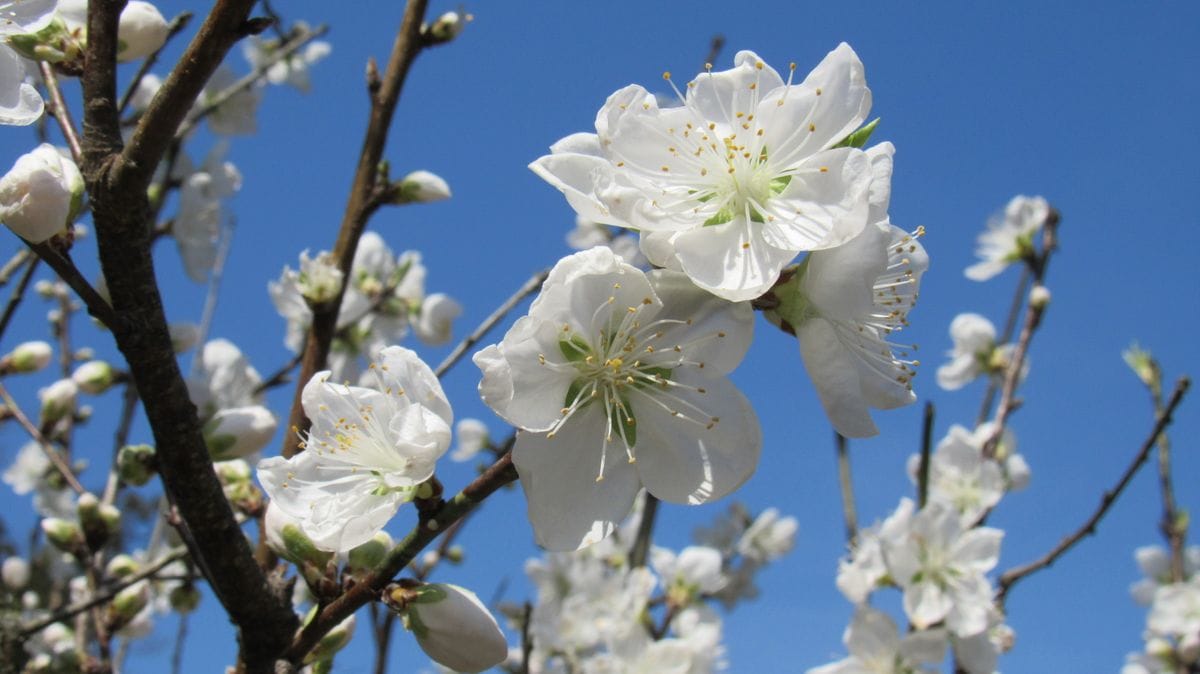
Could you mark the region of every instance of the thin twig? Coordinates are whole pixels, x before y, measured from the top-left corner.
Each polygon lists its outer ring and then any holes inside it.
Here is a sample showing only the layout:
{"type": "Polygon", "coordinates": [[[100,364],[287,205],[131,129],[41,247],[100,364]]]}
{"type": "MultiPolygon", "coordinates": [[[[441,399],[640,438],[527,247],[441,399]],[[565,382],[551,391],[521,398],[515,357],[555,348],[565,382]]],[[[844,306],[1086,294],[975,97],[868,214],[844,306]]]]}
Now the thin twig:
{"type": "Polygon", "coordinates": [[[523,618],[521,628],[521,659],[518,674],[529,674],[529,664],[534,646],[531,631],[531,627],[533,607],[529,601],[525,601],[523,609],[523,618]]]}
{"type": "MultiPolygon", "coordinates": [[[[395,613],[386,608],[384,613],[380,618],[376,631],[376,650],[373,670],[375,674],[386,674],[388,666],[388,658],[391,638],[394,632],[395,613]]],[[[371,604],[373,611],[376,604],[371,604]]]]}
{"type": "MultiPolygon", "coordinates": [[[[999,403],[997,409],[992,433],[985,443],[983,449],[983,457],[993,459],[998,444],[1006,426],[1008,416],[1016,409],[1015,395],[1031,340],[1039,325],[1044,314],[1046,305],[1042,303],[1028,303],[1026,307],[1025,318],[1021,333],[1006,370],[999,403]]],[[[1043,284],[1049,261],[1057,246],[1056,232],[1060,216],[1056,210],[1051,208],[1042,229],[1042,247],[1041,252],[1028,261],[1032,276],[1033,287],[1043,284]]]]}
{"type": "MultiPolygon", "coordinates": [[[[1030,276],[1029,268],[1023,265],[1020,278],[1016,287],[1003,330],[997,341],[997,344],[1006,344],[1011,340],[1020,311],[1028,292],[1028,283],[1030,276]]],[[[994,377],[988,377],[988,384],[976,420],[976,426],[982,425],[988,418],[998,389],[999,381],[994,377]]]]}
{"type": "Polygon", "coordinates": [[[1086,536],[1093,534],[1097,525],[1124,490],[1136,473],[1149,457],[1149,453],[1155,446],[1157,439],[1171,422],[1173,413],[1182,400],[1190,386],[1190,379],[1184,377],[1178,380],[1168,403],[1162,413],[1158,414],[1152,431],[1143,443],[1140,449],[1113,488],[1105,491],[1097,508],[1079,528],[1064,538],[1051,550],[1039,559],[1021,566],[1010,569],[1001,574],[996,600],[998,606],[1002,609],[1008,593],[1017,582],[1035,572],[1050,566],[1082,539],[1086,536]]]}
{"type": "MultiPolygon", "coordinates": [[[[1170,570],[1172,582],[1178,583],[1186,580],[1185,554],[1186,538],[1186,522],[1181,522],[1174,495],[1170,453],[1171,447],[1169,437],[1165,431],[1160,433],[1157,440],[1158,454],[1158,470],[1161,496],[1163,509],[1160,530],[1168,544],[1170,555],[1170,570]]],[[[1160,387],[1152,387],[1152,399],[1156,415],[1162,415],[1164,411],[1160,387]]]]}
{"type": "MultiPolygon", "coordinates": [[[[429,0],[408,0],[385,72],[381,80],[372,60],[368,68],[367,92],[371,101],[369,119],[354,176],[332,255],[345,278],[351,278],[353,261],[359,240],[370,217],[381,206],[380,195],[388,186],[380,184],[380,165],[394,113],[410,67],[419,54],[428,44],[420,32],[429,0]]],[[[324,368],[335,333],[346,284],[342,285],[336,297],[313,313],[306,340],[299,381],[306,382],[319,370],[324,368]]],[[[302,387],[298,386],[294,394],[287,427],[302,431],[309,427],[301,402],[302,387]]],[[[298,433],[290,433],[285,435],[282,455],[289,457],[300,451],[298,433]]]]}
{"type": "Polygon", "coordinates": [[[123,114],[127,109],[141,82],[155,64],[163,51],[174,37],[184,30],[193,17],[193,13],[189,11],[184,11],[172,19],[168,24],[168,32],[162,45],[143,60],[121,99],[118,108],[119,113],[123,114]]]}
{"type": "Polygon", "coordinates": [[[644,495],[640,521],[636,536],[630,551],[630,568],[636,568],[645,566],[653,537],[653,532],[660,500],[647,491],[644,495]]]}
{"type": "Polygon", "coordinates": [[[22,248],[17,251],[0,269],[0,287],[8,283],[12,275],[22,267],[32,254],[28,249],[22,248]]]}
{"type": "Polygon", "coordinates": [[[927,401],[924,408],[920,458],[918,470],[918,502],[919,508],[923,508],[927,502],[929,487],[930,462],[935,411],[933,402],[927,401]]]}
{"type": "Polygon", "coordinates": [[[529,295],[539,289],[549,274],[549,270],[544,270],[529,278],[522,286],[481,323],[468,337],[464,338],[444,360],[435,368],[435,373],[439,378],[446,373],[464,354],[484,337],[488,332],[523,300],[529,295]]]}
{"type": "Polygon", "coordinates": [[[27,638],[52,624],[68,620],[72,617],[111,600],[123,590],[141,581],[154,577],[157,572],[174,562],[184,558],[189,554],[185,547],[180,547],[172,550],[158,560],[138,572],[120,580],[107,588],[105,592],[93,596],[86,600],[70,605],[51,615],[23,626],[19,632],[22,639],[27,638]]]}
{"type": "Polygon", "coordinates": [[[13,291],[0,319],[0,337],[5,333],[14,315],[16,310],[22,301],[38,265],[39,259],[35,257],[29,262],[28,266],[13,291]]]}
{"type": "Polygon", "coordinates": [[[74,123],[61,91],[56,74],[50,63],[41,60],[39,68],[51,99],[51,105],[48,110],[56,119],[76,165],[81,166],[83,161],[82,154],[82,146],[74,123]]]}
{"type": "Polygon", "coordinates": [[[171,670],[172,674],[181,674],[182,670],[182,661],[183,651],[187,636],[189,616],[192,614],[186,611],[179,611],[179,620],[171,660],[171,670]]]}
{"type": "Polygon", "coordinates": [[[11,414],[41,448],[55,468],[74,491],[78,494],[82,494],[86,491],[76,477],[64,458],[49,442],[23,412],[4,386],[0,383],[0,397],[7,406],[9,414],[11,414]]]}
{"type": "Polygon", "coordinates": [[[90,315],[111,329],[116,323],[116,315],[111,306],[86,279],[78,269],[67,253],[53,246],[51,241],[34,244],[26,243],[33,252],[50,266],[58,275],[83,301],[90,315]]]}
{"type": "Polygon", "coordinates": [[[302,352],[297,354],[286,363],[259,384],[254,390],[254,395],[258,395],[268,390],[282,385],[291,381],[290,374],[299,364],[302,358],[302,352]]]}
{"type": "Polygon", "coordinates": [[[852,544],[857,535],[857,520],[856,505],[853,487],[852,475],[847,446],[847,439],[835,430],[834,435],[838,466],[838,473],[847,542],[852,544]]]}
{"type": "Polygon", "coordinates": [[[103,503],[114,504],[120,487],[119,468],[118,460],[120,449],[126,445],[137,406],[138,398],[136,386],[130,381],[126,382],[122,398],[122,407],[118,427],[114,435],[114,442],[112,454],[112,463],[102,499],[103,503]]]}

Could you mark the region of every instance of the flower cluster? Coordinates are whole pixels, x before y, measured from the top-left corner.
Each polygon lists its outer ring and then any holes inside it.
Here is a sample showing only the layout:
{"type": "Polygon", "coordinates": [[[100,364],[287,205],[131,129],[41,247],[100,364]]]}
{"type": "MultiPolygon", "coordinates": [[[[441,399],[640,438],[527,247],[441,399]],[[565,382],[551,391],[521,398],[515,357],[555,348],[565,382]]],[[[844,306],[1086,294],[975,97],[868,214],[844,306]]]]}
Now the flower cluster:
{"type": "Polygon", "coordinates": [[[1200,561],[1200,547],[1190,547],[1183,551],[1181,562],[1182,580],[1175,580],[1170,553],[1161,546],[1145,546],[1136,550],[1135,558],[1145,577],[1131,586],[1131,594],[1138,603],[1149,607],[1144,635],[1145,647],[1143,652],[1130,654],[1121,674],[1166,674],[1179,671],[1189,671],[1200,662],[1200,561]]]}

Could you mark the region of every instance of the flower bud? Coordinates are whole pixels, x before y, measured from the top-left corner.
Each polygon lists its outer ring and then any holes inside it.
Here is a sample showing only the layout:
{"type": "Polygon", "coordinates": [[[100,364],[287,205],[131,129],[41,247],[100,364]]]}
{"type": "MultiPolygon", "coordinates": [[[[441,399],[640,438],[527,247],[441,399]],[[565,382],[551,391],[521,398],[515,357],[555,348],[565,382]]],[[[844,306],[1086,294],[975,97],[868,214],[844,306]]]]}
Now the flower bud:
{"type": "Polygon", "coordinates": [[[60,550],[73,554],[82,550],[84,543],[83,533],[75,522],[59,518],[46,518],[41,521],[41,527],[48,541],[60,550]]]}
{"type": "Polygon", "coordinates": [[[452,298],[442,293],[428,295],[421,304],[419,316],[414,326],[415,331],[419,339],[426,344],[433,346],[444,344],[451,339],[451,325],[454,319],[461,315],[463,310],[460,304],[452,298]]]}
{"type": "Polygon", "coordinates": [[[34,285],[34,289],[38,296],[44,299],[55,299],[61,295],[60,284],[52,281],[43,279],[38,281],[34,285]]]}
{"type": "Polygon", "coordinates": [[[0,372],[25,373],[36,372],[48,366],[53,354],[52,347],[45,341],[31,341],[20,344],[0,361],[0,372]]]}
{"type": "Polygon", "coordinates": [[[132,575],[136,573],[140,570],[141,566],[132,556],[123,553],[114,556],[106,566],[106,573],[110,576],[117,578],[124,578],[132,575]]]}
{"type": "Polygon", "coordinates": [[[117,60],[122,63],[147,57],[157,50],[165,43],[169,30],[167,23],[157,8],[150,3],[138,0],[131,0],[120,14],[118,29],[118,45],[117,60]]]}
{"type": "Polygon", "coordinates": [[[144,445],[128,445],[121,447],[117,455],[117,471],[122,482],[134,486],[141,486],[147,483],[156,472],[156,453],[153,446],[144,445]]]}
{"type": "Polygon", "coordinates": [[[452,40],[460,34],[467,23],[472,20],[473,16],[469,14],[463,15],[455,11],[448,11],[437,18],[432,25],[428,26],[424,32],[436,42],[447,42],[452,40]]]}
{"type": "Polygon", "coordinates": [[[356,624],[355,616],[351,614],[326,634],[304,659],[304,664],[311,664],[319,662],[329,662],[336,653],[349,643],[353,636],[356,624]]]}
{"type": "Polygon", "coordinates": [[[1122,354],[1125,361],[1144,385],[1153,390],[1161,390],[1161,368],[1150,352],[1143,349],[1135,342],[1122,354]]]}
{"type": "Polygon", "coordinates": [[[198,605],[201,599],[201,595],[194,585],[189,583],[178,586],[169,593],[169,601],[172,608],[179,613],[184,614],[192,612],[198,605]]]}
{"type": "Polygon", "coordinates": [[[194,347],[199,339],[199,327],[191,323],[175,323],[169,325],[169,330],[172,347],[176,354],[181,354],[188,351],[194,347]]]}
{"type": "Polygon", "coordinates": [[[136,617],[148,604],[150,597],[150,589],[147,581],[140,581],[119,592],[114,598],[109,606],[108,613],[109,628],[115,631],[126,625],[136,617]]]}
{"type": "Polygon", "coordinates": [[[90,549],[97,550],[101,548],[113,534],[120,529],[120,511],[113,505],[100,502],[94,494],[88,492],[81,495],[78,500],[77,507],[78,515],[84,536],[90,549]]]}
{"type": "Polygon", "coordinates": [[[323,569],[332,557],[334,553],[318,549],[311,540],[300,528],[297,521],[279,508],[275,503],[268,502],[264,519],[264,524],[268,546],[281,557],[299,565],[307,563],[319,569],[323,569]]]}
{"type": "Polygon", "coordinates": [[[248,482],[251,478],[252,473],[249,464],[243,460],[239,459],[224,461],[214,463],[214,470],[223,486],[228,486],[240,483],[248,482]]]}
{"type": "Polygon", "coordinates": [[[76,368],[71,377],[81,391],[94,395],[98,395],[109,389],[116,380],[116,372],[107,362],[99,360],[92,360],[76,368]]]}
{"type": "Polygon", "coordinates": [[[1051,299],[1051,292],[1043,285],[1038,284],[1033,287],[1029,294],[1029,304],[1034,308],[1040,310],[1044,309],[1049,303],[1051,299]]]}
{"type": "Polygon", "coordinates": [[[7,44],[24,57],[36,61],[55,63],[74,60],[81,57],[84,44],[78,38],[69,25],[56,15],[48,25],[34,32],[17,34],[8,36],[7,44]]]}
{"type": "Polygon", "coordinates": [[[73,220],[81,205],[84,188],[83,178],[73,161],[63,155],[52,145],[44,143],[18,159],[10,171],[0,179],[0,220],[15,233],[32,243],[44,242],[65,228],[73,220]]]}
{"type": "Polygon", "coordinates": [[[29,563],[24,559],[18,556],[11,556],[6,558],[0,567],[0,580],[2,580],[5,587],[11,592],[16,592],[21,590],[26,587],[30,579],[31,572],[29,563]]]}
{"type": "Polygon", "coordinates": [[[444,200],[451,197],[451,191],[445,180],[439,176],[431,172],[423,170],[418,170],[410,173],[398,182],[392,185],[391,196],[391,203],[397,204],[418,203],[429,203],[444,200]]]}
{"type": "Polygon", "coordinates": [[[464,588],[450,584],[428,584],[412,590],[398,589],[391,593],[394,600],[397,593],[409,595],[404,601],[403,617],[406,627],[413,632],[422,650],[439,664],[459,672],[481,672],[504,661],[507,656],[507,642],[495,619],[474,593],[464,588]]]}
{"type": "Polygon", "coordinates": [[[457,439],[457,445],[450,457],[453,461],[458,462],[468,461],[482,450],[491,446],[489,431],[485,423],[477,419],[471,418],[463,418],[455,425],[455,435],[457,439]]]}
{"type": "Polygon", "coordinates": [[[393,539],[385,531],[380,531],[370,540],[352,549],[348,554],[347,571],[353,573],[370,570],[379,565],[394,545],[393,539]]]}
{"type": "Polygon", "coordinates": [[[260,450],[271,440],[277,430],[277,422],[273,414],[263,406],[251,406],[219,410],[204,426],[204,435],[210,454],[215,462],[244,457],[260,450]]]}
{"type": "Polygon", "coordinates": [[[74,412],[78,389],[77,383],[70,379],[62,379],[40,390],[39,397],[41,404],[41,418],[43,423],[53,422],[68,416],[74,412]]]}
{"type": "Polygon", "coordinates": [[[465,557],[464,549],[459,545],[455,545],[446,550],[445,559],[452,564],[461,564],[465,557]]]}

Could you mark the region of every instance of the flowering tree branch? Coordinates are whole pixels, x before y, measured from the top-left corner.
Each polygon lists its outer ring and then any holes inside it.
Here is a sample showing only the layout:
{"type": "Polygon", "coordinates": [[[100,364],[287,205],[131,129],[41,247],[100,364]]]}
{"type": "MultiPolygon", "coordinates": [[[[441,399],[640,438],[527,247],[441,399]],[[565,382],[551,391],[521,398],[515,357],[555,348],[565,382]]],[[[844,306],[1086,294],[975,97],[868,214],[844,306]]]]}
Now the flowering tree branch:
{"type": "Polygon", "coordinates": [[[1093,534],[1097,525],[1124,490],[1133,477],[1148,458],[1159,437],[1171,422],[1173,413],[1190,387],[1190,379],[1183,377],[1177,381],[1173,392],[1166,406],[1157,416],[1155,425],[1137,453],[1114,487],[1104,492],[1099,505],[1089,518],[1075,531],[1067,536],[1056,546],[1041,558],[1021,566],[1010,569],[1001,574],[996,600],[997,605],[1003,608],[1008,592],[1017,582],[1037,571],[1050,566],[1086,536],[1093,534]]]}
{"type": "MultiPolygon", "coordinates": [[[[1015,394],[1021,375],[1026,355],[1033,336],[1039,326],[1047,305],[1041,302],[1029,302],[1026,309],[1025,319],[1017,344],[1007,368],[996,413],[993,433],[984,445],[983,454],[987,457],[993,457],[1000,439],[1004,431],[1008,416],[1016,407],[1015,394]]],[[[1042,229],[1042,247],[1040,253],[1029,257],[1027,261],[1032,277],[1032,287],[1040,287],[1043,283],[1050,258],[1057,247],[1057,228],[1060,218],[1059,214],[1055,209],[1051,208],[1042,229]]]]}
{"type": "MultiPolygon", "coordinates": [[[[381,80],[369,66],[368,89],[371,99],[370,115],[358,163],[333,253],[339,268],[346,279],[351,278],[351,267],[358,242],[372,213],[381,205],[378,195],[387,185],[378,185],[379,169],[395,109],[407,74],[414,60],[426,44],[420,30],[428,2],[424,0],[410,0],[407,4],[386,71],[381,80]]],[[[337,319],[345,289],[344,283],[336,297],[324,306],[314,309],[304,351],[299,382],[306,382],[325,365],[329,349],[335,333],[337,319]]],[[[309,427],[301,403],[302,386],[297,386],[287,428],[303,429],[309,427]]],[[[287,458],[300,450],[297,433],[287,433],[282,453],[287,458]]]]}
{"type": "Polygon", "coordinates": [[[498,489],[516,480],[517,474],[510,453],[506,453],[478,477],[450,500],[444,502],[435,510],[422,517],[417,525],[392,550],[383,562],[342,595],[324,607],[317,616],[301,629],[284,657],[293,662],[299,662],[320,640],[322,636],[362,606],[376,599],[385,586],[431,542],[498,489]]]}
{"type": "Polygon", "coordinates": [[[65,102],[57,77],[52,66],[47,62],[43,61],[38,64],[48,92],[51,98],[51,105],[47,109],[57,121],[73,158],[77,165],[82,163],[82,148],[76,128],[68,107],[65,102]]]}

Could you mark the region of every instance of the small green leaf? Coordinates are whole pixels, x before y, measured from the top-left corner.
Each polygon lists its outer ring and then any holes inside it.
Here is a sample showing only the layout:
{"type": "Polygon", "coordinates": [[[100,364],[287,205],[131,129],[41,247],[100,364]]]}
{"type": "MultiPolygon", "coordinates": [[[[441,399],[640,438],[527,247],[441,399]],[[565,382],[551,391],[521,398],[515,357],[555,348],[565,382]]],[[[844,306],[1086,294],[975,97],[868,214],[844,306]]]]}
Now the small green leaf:
{"type": "Polygon", "coordinates": [[[584,361],[588,356],[592,355],[592,350],[589,344],[582,338],[577,335],[572,335],[568,338],[559,340],[560,351],[567,360],[573,363],[579,363],[584,361]]]}
{"type": "Polygon", "coordinates": [[[833,147],[844,147],[861,148],[865,146],[880,120],[880,118],[876,118],[852,133],[833,147]]]}

